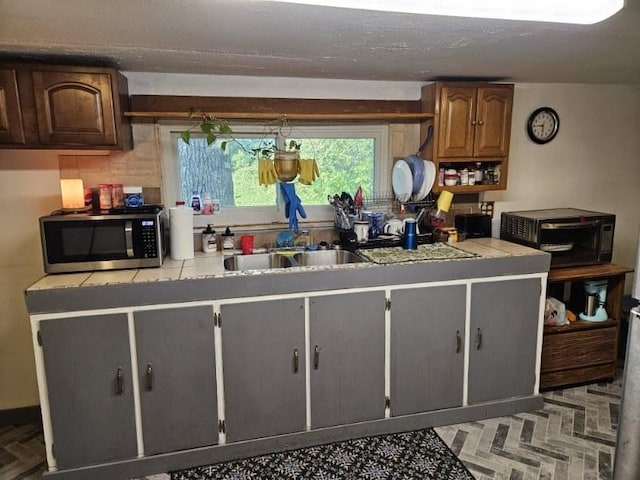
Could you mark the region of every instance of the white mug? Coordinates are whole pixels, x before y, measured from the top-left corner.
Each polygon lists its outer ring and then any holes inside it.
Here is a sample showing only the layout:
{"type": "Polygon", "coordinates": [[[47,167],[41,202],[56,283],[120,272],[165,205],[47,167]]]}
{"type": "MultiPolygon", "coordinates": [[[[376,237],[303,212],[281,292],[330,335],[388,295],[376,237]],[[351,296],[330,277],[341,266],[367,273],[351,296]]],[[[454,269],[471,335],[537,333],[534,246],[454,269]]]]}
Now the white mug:
{"type": "MultiPolygon", "coordinates": [[[[415,219],[411,218],[406,218],[402,220],[396,218],[392,218],[386,222],[383,229],[384,233],[395,235],[402,235],[404,232],[404,227],[406,222],[410,220],[415,221],[415,219]]],[[[416,226],[416,233],[419,233],[417,224],[416,226]]]]}
{"type": "Polygon", "coordinates": [[[384,225],[383,229],[384,233],[395,235],[401,235],[403,231],[403,224],[402,220],[393,218],[387,221],[384,225]]]}
{"type": "Polygon", "coordinates": [[[357,241],[360,243],[365,243],[368,241],[369,227],[369,222],[365,221],[354,221],[354,231],[356,235],[357,241]]]}

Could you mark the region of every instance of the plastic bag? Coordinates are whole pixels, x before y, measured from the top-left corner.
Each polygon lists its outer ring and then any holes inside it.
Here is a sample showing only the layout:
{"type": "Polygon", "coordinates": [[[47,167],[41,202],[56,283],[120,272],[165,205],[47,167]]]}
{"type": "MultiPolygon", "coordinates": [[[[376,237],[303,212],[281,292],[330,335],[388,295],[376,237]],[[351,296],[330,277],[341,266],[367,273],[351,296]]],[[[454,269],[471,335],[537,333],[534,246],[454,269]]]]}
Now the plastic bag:
{"type": "Polygon", "coordinates": [[[553,297],[547,298],[545,303],[544,320],[544,325],[555,326],[560,326],[567,325],[568,323],[566,312],[565,304],[553,297]]]}

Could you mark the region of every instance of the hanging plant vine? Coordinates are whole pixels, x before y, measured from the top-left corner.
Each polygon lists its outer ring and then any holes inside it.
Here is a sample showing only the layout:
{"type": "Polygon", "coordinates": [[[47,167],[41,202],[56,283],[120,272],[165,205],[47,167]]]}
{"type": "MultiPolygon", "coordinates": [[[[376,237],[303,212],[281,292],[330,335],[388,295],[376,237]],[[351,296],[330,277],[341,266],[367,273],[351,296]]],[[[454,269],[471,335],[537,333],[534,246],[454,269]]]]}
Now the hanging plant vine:
{"type": "MultiPolygon", "coordinates": [[[[188,108],[189,119],[199,118],[193,126],[186,130],[180,132],[180,137],[186,144],[190,143],[191,136],[193,131],[198,131],[206,135],[207,146],[211,146],[216,142],[220,136],[233,134],[233,130],[226,121],[219,119],[212,114],[200,111],[196,111],[193,107],[188,108]]],[[[225,140],[220,142],[220,149],[225,152],[228,142],[225,140]]]]}

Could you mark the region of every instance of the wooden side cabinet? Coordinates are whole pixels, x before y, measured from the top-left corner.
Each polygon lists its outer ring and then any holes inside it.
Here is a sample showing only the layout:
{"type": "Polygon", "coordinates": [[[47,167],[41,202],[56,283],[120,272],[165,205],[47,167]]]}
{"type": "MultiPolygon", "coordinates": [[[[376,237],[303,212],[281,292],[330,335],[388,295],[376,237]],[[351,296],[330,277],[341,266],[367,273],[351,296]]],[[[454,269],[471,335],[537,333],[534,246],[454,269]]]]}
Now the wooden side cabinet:
{"type": "MultiPolygon", "coordinates": [[[[437,82],[422,87],[422,111],[434,111],[434,118],[421,124],[421,135],[425,138],[428,127],[433,125],[434,131],[433,142],[423,153],[424,158],[433,161],[438,169],[443,168],[472,171],[477,168],[478,161],[482,164],[481,168],[494,172],[490,175],[484,174],[482,182],[472,185],[446,186],[448,191],[464,193],[506,189],[514,85],[470,82],[437,82]]],[[[434,191],[440,191],[445,187],[435,184],[434,191]]]]}
{"type": "Polygon", "coordinates": [[[123,116],[128,100],[127,79],[114,69],[91,67],[79,67],[21,64],[0,66],[0,148],[125,149],[131,149],[131,123],[123,116]]]}
{"type": "Polygon", "coordinates": [[[548,283],[548,295],[563,301],[568,309],[577,315],[584,310],[585,298],[583,282],[587,280],[604,279],[608,280],[606,308],[609,319],[600,322],[576,321],[564,326],[544,326],[541,372],[541,389],[549,389],[574,384],[590,382],[603,379],[613,379],[616,371],[620,323],[622,319],[622,300],[624,293],[625,275],[634,270],[614,264],[599,265],[553,269],[549,272],[548,283]]]}

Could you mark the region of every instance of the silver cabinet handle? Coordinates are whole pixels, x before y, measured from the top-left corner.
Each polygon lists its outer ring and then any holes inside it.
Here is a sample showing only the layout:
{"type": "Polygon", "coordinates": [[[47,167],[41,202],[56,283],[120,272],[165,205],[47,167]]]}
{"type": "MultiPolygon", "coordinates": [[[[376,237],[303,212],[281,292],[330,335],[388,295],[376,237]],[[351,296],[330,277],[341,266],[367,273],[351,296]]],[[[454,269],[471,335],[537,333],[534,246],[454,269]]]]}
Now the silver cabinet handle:
{"type": "Polygon", "coordinates": [[[319,366],[319,358],[320,350],[318,345],[315,345],[314,352],[314,369],[317,370],[318,370],[319,366]]]}
{"type": "Polygon", "coordinates": [[[481,119],[479,122],[478,120],[478,125],[483,125],[484,123],[483,119],[482,121],[481,119]]]}
{"type": "Polygon", "coordinates": [[[479,326],[477,329],[476,342],[476,346],[477,350],[480,350],[482,346],[482,332],[479,326]]]}
{"type": "Polygon", "coordinates": [[[124,384],[123,371],[122,367],[119,366],[117,369],[116,378],[116,391],[117,395],[122,396],[124,393],[124,384]]]}
{"type": "Polygon", "coordinates": [[[462,343],[461,335],[459,330],[457,330],[456,333],[456,353],[460,353],[461,351],[461,341],[462,343]]]}
{"type": "Polygon", "coordinates": [[[475,126],[476,125],[476,121],[474,120],[470,123],[475,126]]]}
{"type": "Polygon", "coordinates": [[[293,356],[294,372],[296,374],[298,373],[299,369],[299,353],[297,348],[294,348],[293,356]]]}
{"type": "Polygon", "coordinates": [[[152,365],[150,362],[147,364],[146,375],[146,386],[148,391],[152,391],[153,389],[153,372],[152,365]]]}

